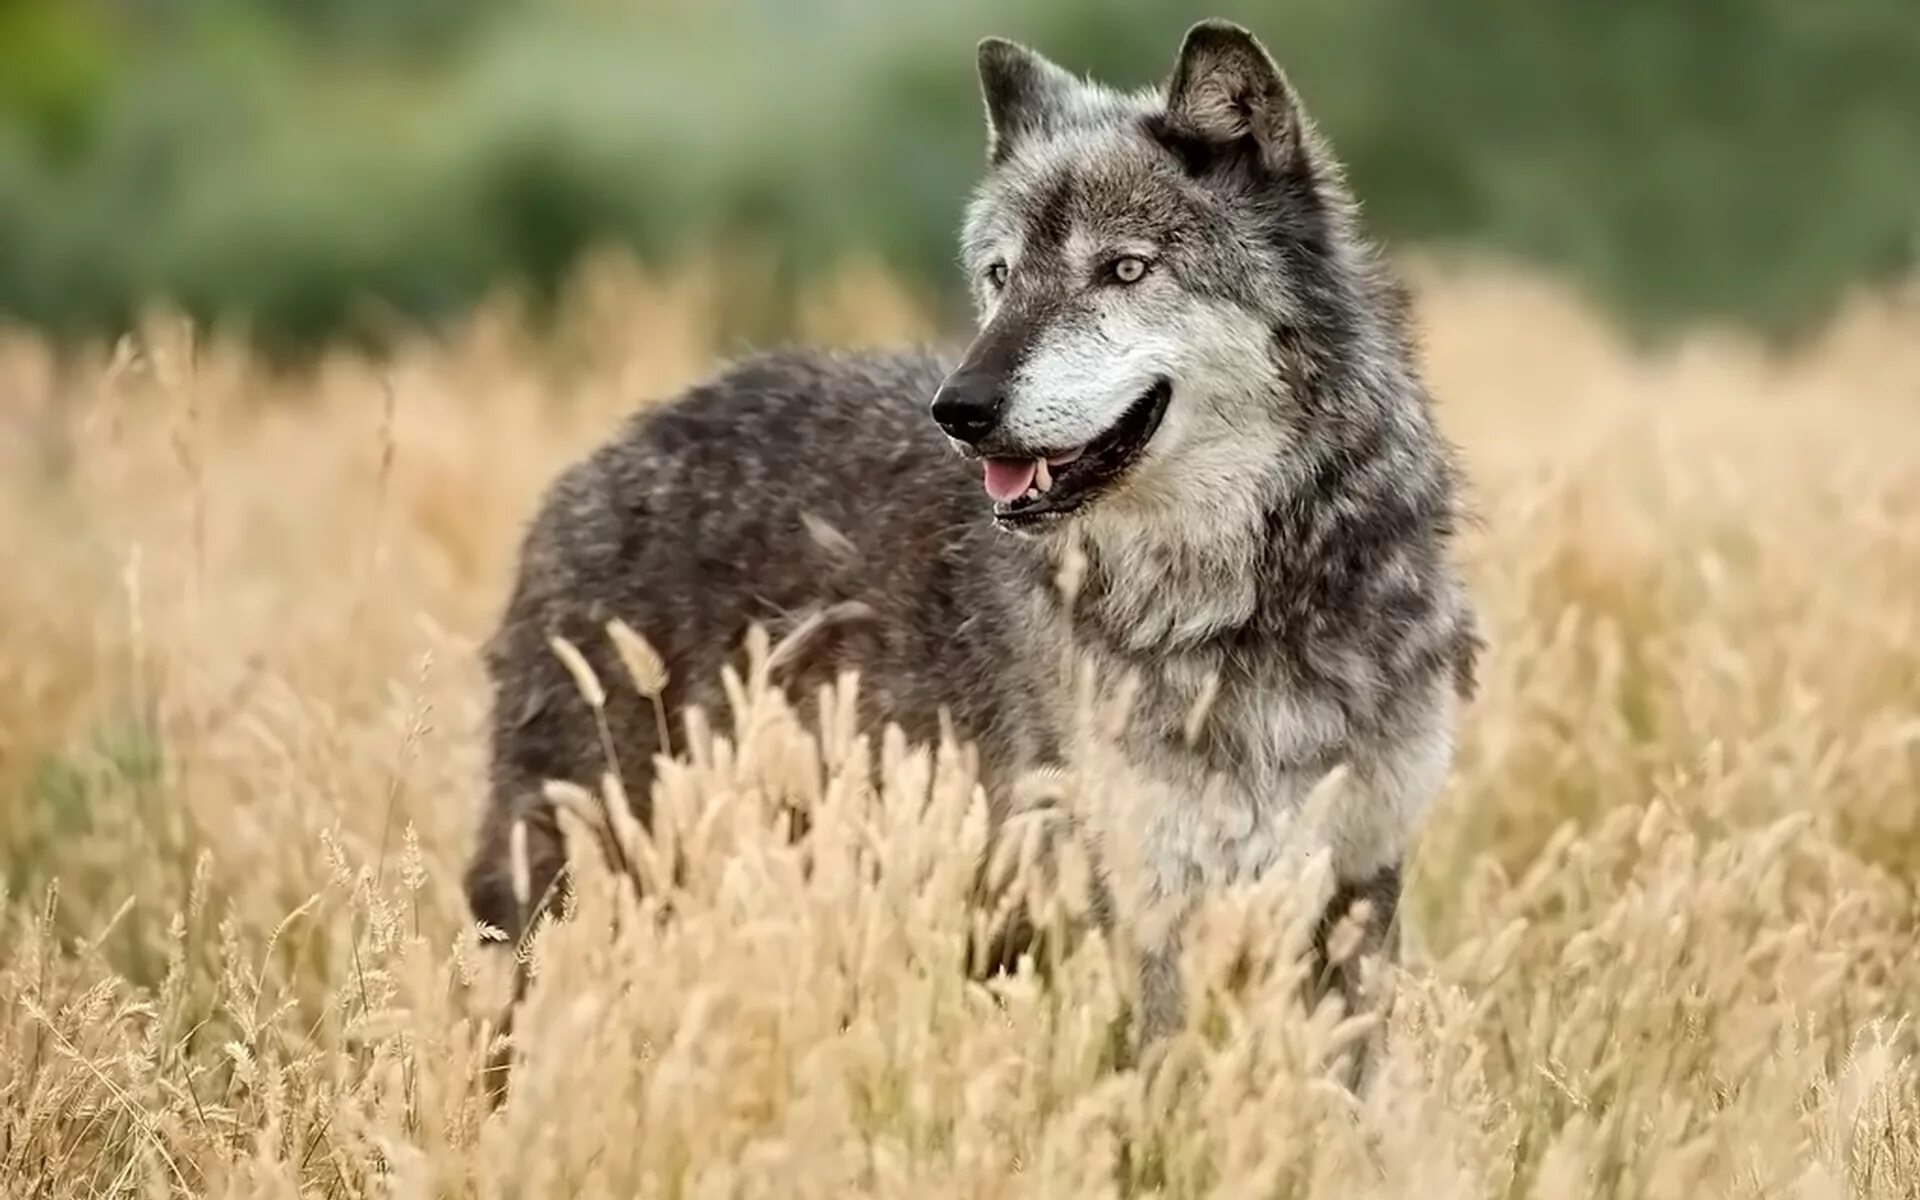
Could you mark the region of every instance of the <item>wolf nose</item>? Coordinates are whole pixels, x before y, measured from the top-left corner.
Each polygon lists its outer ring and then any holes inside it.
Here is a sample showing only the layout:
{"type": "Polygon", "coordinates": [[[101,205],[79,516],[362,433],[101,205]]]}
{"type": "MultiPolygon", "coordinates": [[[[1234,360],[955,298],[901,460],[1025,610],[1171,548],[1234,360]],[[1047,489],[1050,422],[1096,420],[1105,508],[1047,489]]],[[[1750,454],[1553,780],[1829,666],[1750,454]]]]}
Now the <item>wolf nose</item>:
{"type": "Polygon", "coordinates": [[[1002,405],[996,390],[986,381],[957,374],[943,383],[932,401],[931,414],[936,423],[951,437],[970,444],[979,442],[992,432],[998,423],[1002,405]]]}

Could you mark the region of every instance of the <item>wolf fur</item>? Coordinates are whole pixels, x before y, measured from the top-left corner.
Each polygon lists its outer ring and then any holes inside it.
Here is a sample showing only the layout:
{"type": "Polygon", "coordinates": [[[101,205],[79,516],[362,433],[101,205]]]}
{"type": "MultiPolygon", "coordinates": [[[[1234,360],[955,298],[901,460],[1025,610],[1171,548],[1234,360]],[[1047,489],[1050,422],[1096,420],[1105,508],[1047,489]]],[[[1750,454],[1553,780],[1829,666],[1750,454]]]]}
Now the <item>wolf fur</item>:
{"type": "MultiPolygon", "coordinates": [[[[605,679],[621,677],[603,625],[618,616],[650,639],[670,666],[667,707],[720,706],[719,675],[753,622],[781,631],[811,620],[819,642],[798,675],[857,669],[867,716],[933,740],[945,718],[977,747],[984,786],[997,798],[1026,770],[1093,759],[1125,781],[1084,829],[1115,917],[1141,945],[1140,1034],[1151,1040],[1181,1022],[1177,964],[1181,917],[1204,890],[1259,876],[1289,854],[1319,853],[1331,863],[1337,891],[1316,943],[1324,957],[1333,923],[1361,900],[1367,950],[1390,955],[1401,870],[1421,818],[1449,771],[1458,703],[1469,693],[1479,639],[1450,551],[1458,516],[1454,457],[1432,421],[1398,290],[1364,238],[1338,165],[1275,62],[1246,30],[1212,21],[1189,32],[1167,86],[1127,94],[1081,80],[1017,44],[988,39],[978,53],[989,124],[987,171],[968,209],[961,243],[981,322],[965,356],[784,353],[745,360],[665,406],[647,410],[555,484],[526,536],[517,584],[487,658],[494,687],[491,794],[468,884],[476,916],[516,936],[538,909],[517,902],[507,866],[513,826],[524,821],[533,894],[553,894],[566,852],[541,787],[549,778],[592,782],[605,767],[596,723],[548,643],[555,633],[576,643],[605,679]],[[1086,734],[1063,658],[1132,685],[1130,719],[1110,746],[1086,734]],[[1345,784],[1323,812],[1306,813],[1307,795],[1338,766],[1345,784]]],[[[605,711],[636,815],[648,819],[649,762],[660,747],[650,706],[616,687],[605,711]]],[[[1360,1002],[1353,973],[1329,961],[1325,981],[1360,1002]]]]}

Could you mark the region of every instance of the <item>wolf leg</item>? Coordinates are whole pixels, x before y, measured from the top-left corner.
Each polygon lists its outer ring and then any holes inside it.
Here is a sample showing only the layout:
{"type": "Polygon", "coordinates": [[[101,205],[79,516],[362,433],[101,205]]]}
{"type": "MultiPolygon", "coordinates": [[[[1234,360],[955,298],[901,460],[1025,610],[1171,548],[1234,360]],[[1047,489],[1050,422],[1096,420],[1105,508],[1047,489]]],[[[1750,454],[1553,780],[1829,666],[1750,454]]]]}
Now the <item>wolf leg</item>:
{"type": "MultiPolygon", "coordinates": [[[[1374,1010],[1381,1003],[1385,971],[1397,962],[1399,941],[1398,908],[1402,884],[1400,867],[1396,864],[1382,868],[1365,879],[1341,879],[1315,927],[1305,1001],[1310,1010],[1328,997],[1338,995],[1345,1015],[1356,1015],[1374,1010]]],[[[1354,1046],[1341,1071],[1349,1085],[1357,1091],[1365,1085],[1382,1046],[1383,1033],[1376,1029],[1354,1046]]]]}
{"type": "MultiPolygon", "coordinates": [[[[1450,679],[1435,675],[1423,693],[1428,699],[1402,709],[1390,736],[1379,736],[1349,749],[1349,774],[1325,819],[1325,836],[1332,853],[1336,890],[1316,929],[1308,999],[1310,1006],[1337,992],[1349,1016],[1379,1008],[1387,974],[1398,961],[1400,938],[1398,919],[1403,867],[1420,822],[1445,783],[1453,758],[1453,721],[1457,701],[1450,679]]],[[[1377,1030],[1355,1049],[1346,1072],[1356,1088],[1362,1084],[1383,1044],[1384,1034],[1377,1030]]]]}

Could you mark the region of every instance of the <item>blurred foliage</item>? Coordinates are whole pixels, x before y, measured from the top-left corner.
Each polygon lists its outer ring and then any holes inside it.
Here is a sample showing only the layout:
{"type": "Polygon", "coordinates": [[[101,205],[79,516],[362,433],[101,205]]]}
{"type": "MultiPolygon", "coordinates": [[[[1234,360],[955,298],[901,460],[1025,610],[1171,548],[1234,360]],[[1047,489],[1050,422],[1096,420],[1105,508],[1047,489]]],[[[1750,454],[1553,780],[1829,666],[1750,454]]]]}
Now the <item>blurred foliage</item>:
{"type": "Polygon", "coordinates": [[[285,346],[451,314],[502,280],[548,293],[585,248],[604,241],[629,245],[655,261],[697,249],[761,263],[776,292],[850,253],[873,256],[951,298],[953,228],[978,165],[980,128],[971,44],[988,31],[1026,38],[1071,67],[1119,82],[1162,78],[1184,26],[1217,10],[1256,29],[1283,59],[1348,161],[1378,231],[1392,241],[1494,249],[1563,270],[1643,329],[1699,317],[1732,317],[1778,331],[1805,325],[1853,281],[1911,269],[1920,230],[1920,5],[1910,0],[1648,0],[1625,4],[1489,0],[1102,0],[891,2],[884,0],[170,0],[0,0],[0,310],[70,335],[115,328],[160,294],[285,346]]]}

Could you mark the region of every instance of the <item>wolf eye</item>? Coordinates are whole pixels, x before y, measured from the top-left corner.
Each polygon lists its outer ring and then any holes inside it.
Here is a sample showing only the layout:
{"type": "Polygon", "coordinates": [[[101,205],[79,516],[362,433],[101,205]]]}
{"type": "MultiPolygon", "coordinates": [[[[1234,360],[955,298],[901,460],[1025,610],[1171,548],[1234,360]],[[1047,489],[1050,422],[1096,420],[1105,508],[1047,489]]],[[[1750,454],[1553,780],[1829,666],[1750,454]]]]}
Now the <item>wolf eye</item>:
{"type": "Polygon", "coordinates": [[[996,291],[1003,289],[1007,282],[1009,275],[1009,267],[1003,262],[996,262],[987,267],[986,276],[989,285],[996,291]]]}
{"type": "Polygon", "coordinates": [[[1142,258],[1133,254],[1116,258],[1108,265],[1106,273],[1110,281],[1123,285],[1129,285],[1137,282],[1147,273],[1148,263],[1142,258]]]}

